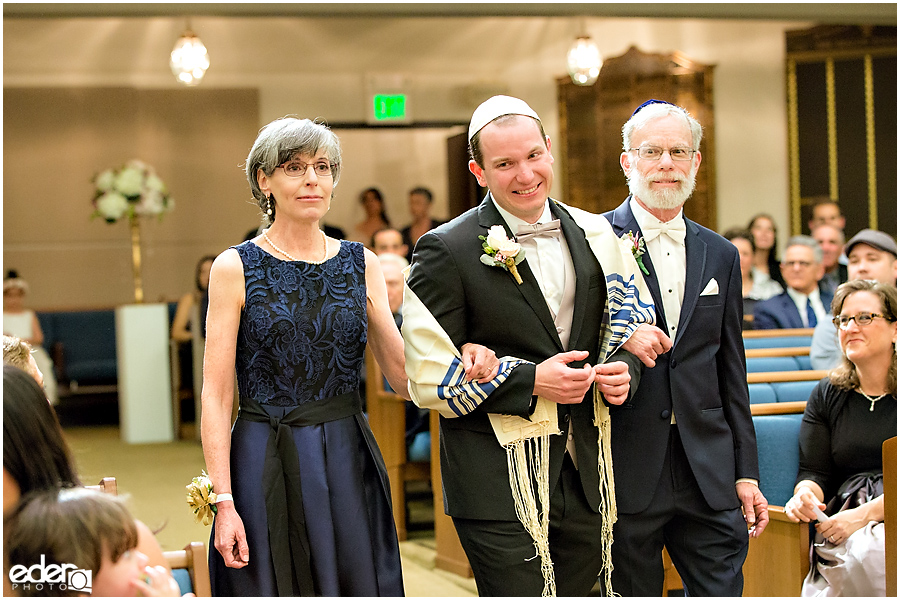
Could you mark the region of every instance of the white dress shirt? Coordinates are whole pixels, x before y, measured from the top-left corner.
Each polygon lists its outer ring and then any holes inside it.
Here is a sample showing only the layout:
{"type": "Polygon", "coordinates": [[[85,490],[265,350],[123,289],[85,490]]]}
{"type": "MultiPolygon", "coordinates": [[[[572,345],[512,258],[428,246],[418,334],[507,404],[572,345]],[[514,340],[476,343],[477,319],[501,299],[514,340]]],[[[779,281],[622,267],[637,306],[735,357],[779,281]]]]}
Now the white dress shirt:
{"type": "MultiPolygon", "coordinates": [[[[663,304],[662,308],[668,328],[667,335],[674,341],[678,328],[681,308],[683,303],[686,274],[686,252],[684,240],[679,242],[664,234],[644,243],[654,267],[663,304]]],[[[662,222],[646,210],[632,197],[630,201],[630,207],[641,230],[645,231],[650,225],[662,222]]],[[[668,223],[679,220],[683,221],[683,210],[668,223]]]]}
{"type": "Polygon", "coordinates": [[[802,321],[805,327],[811,327],[808,321],[807,308],[807,298],[811,305],[816,316],[817,322],[824,320],[828,320],[829,315],[822,302],[817,286],[808,296],[797,291],[792,288],[788,287],[787,292],[789,296],[793,301],[800,315],[802,321]]]}

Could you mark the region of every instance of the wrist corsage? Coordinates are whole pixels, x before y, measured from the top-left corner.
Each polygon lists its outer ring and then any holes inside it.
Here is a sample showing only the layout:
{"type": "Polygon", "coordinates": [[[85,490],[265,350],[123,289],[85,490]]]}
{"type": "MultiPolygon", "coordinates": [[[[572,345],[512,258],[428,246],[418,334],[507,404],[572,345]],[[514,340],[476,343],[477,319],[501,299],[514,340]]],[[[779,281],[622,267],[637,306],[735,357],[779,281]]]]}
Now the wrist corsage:
{"type": "Polygon", "coordinates": [[[217,495],[213,490],[213,485],[208,475],[203,470],[200,476],[193,478],[190,484],[186,486],[187,494],[187,503],[194,513],[196,522],[208,525],[212,524],[213,517],[217,512],[216,504],[217,499],[217,495]]]}
{"type": "Polygon", "coordinates": [[[622,235],[621,239],[629,243],[632,254],[641,270],[645,275],[649,276],[649,272],[643,264],[642,257],[645,252],[645,241],[639,234],[635,235],[630,229],[628,232],[622,235]]]}
{"type": "Polygon", "coordinates": [[[504,228],[498,224],[488,230],[487,236],[478,236],[481,241],[484,252],[480,257],[480,261],[487,266],[500,267],[511,273],[517,283],[521,285],[523,281],[516,267],[525,257],[520,244],[508,239],[504,228]]]}

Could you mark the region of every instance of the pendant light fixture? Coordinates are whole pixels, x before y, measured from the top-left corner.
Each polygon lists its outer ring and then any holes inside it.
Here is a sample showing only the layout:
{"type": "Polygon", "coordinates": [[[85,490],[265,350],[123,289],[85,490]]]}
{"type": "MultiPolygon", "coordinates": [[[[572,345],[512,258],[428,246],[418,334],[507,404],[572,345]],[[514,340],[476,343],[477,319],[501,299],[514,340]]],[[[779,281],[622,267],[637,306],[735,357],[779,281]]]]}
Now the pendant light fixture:
{"type": "Polygon", "coordinates": [[[568,73],[575,84],[582,86],[589,86],[596,82],[603,62],[598,48],[586,31],[586,27],[582,21],[582,34],[578,36],[568,51],[567,58],[568,73]]]}
{"type": "Polygon", "coordinates": [[[186,30],[177,41],[171,53],[170,66],[177,80],[184,85],[193,86],[199,84],[210,64],[208,52],[203,43],[191,29],[188,21],[186,30]]]}

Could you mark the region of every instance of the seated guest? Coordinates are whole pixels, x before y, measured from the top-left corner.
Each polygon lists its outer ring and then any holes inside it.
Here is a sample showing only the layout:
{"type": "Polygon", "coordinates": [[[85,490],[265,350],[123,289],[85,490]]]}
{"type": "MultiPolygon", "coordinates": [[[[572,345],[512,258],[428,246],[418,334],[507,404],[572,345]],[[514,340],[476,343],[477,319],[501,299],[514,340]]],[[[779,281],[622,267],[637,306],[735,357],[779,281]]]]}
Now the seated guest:
{"type": "Polygon", "coordinates": [[[148,557],[138,549],[139,534],[133,519],[121,499],[98,491],[76,488],[52,488],[36,492],[26,497],[4,524],[5,544],[8,560],[12,570],[8,572],[13,594],[24,596],[80,596],[84,595],[112,597],[139,596],[180,596],[179,586],[168,570],[160,566],[149,566],[148,557]],[[40,585],[28,582],[31,565],[63,565],[57,583],[52,576],[40,585]],[[91,580],[68,578],[72,573],[69,568],[92,572],[91,580]]]}
{"type": "MultiPolygon", "coordinates": [[[[71,453],[56,415],[43,392],[32,377],[14,366],[4,364],[3,373],[3,508],[4,518],[10,514],[21,498],[32,492],[51,489],[81,486],[71,453]]],[[[167,565],[159,545],[150,529],[142,522],[136,521],[140,550],[149,557],[152,565],[167,565]]]]}
{"type": "Polygon", "coordinates": [[[377,231],[372,237],[371,243],[373,252],[378,255],[389,253],[401,256],[406,260],[407,252],[407,245],[403,243],[403,238],[401,232],[392,228],[385,228],[377,231]]]}
{"type": "Polygon", "coordinates": [[[743,314],[742,329],[746,330],[753,329],[753,311],[758,301],[767,299],[781,293],[782,289],[778,284],[769,278],[754,280],[753,273],[753,260],[755,252],[755,248],[752,235],[749,231],[738,228],[731,228],[722,236],[728,239],[737,249],[739,254],[742,280],[743,314]]]}
{"type": "Polygon", "coordinates": [[[810,236],[794,236],[788,242],[781,264],[781,273],[787,287],[785,292],[757,304],[754,310],[754,325],[756,329],[775,329],[815,327],[819,320],[827,319],[827,307],[830,303],[833,296],[819,293],[818,282],[823,273],[822,258],[822,251],[818,243],[810,236]]]}
{"type": "MultiPolygon", "coordinates": [[[[387,289],[389,306],[399,329],[402,324],[402,308],[404,285],[403,271],[408,265],[406,258],[394,254],[388,253],[379,255],[379,260],[381,264],[387,289]]],[[[405,436],[407,448],[411,445],[416,435],[429,429],[429,410],[417,407],[412,401],[406,401],[406,432],[405,436]]],[[[393,391],[385,378],[384,385],[386,390],[393,391]]]]}
{"type": "Polygon", "coordinates": [[[843,230],[831,224],[821,224],[811,231],[811,235],[819,244],[823,252],[823,260],[824,274],[819,283],[820,291],[833,296],[838,286],[847,281],[848,277],[847,265],[841,264],[839,260],[842,254],[845,240],[843,230]]]}
{"type": "Polygon", "coordinates": [[[30,344],[14,336],[3,335],[3,360],[4,364],[8,364],[19,368],[32,376],[39,385],[43,388],[43,376],[34,358],[30,344]]]}
{"type": "Polygon", "coordinates": [[[777,229],[773,218],[769,214],[761,213],[754,216],[748,224],[747,228],[752,234],[755,249],[753,269],[754,282],[764,283],[769,280],[773,280],[781,288],[778,293],[784,290],[784,284],[779,267],[780,263],[776,256],[777,245],[777,229]]]}
{"type": "MultiPolygon", "coordinates": [[[[873,280],[896,287],[897,277],[897,246],[895,241],[889,234],[876,230],[866,229],[861,231],[846,244],[845,252],[848,257],[848,280],[873,280]]],[[[810,361],[813,369],[830,369],[838,365],[842,359],[836,328],[831,321],[820,321],[815,328],[810,346],[810,361]]]]}
{"type": "Polygon", "coordinates": [[[408,249],[406,257],[408,261],[412,262],[412,254],[417,240],[423,235],[444,222],[433,219],[430,213],[433,200],[432,192],[428,189],[423,187],[416,187],[409,192],[409,209],[412,219],[411,224],[402,229],[403,241],[408,249]]]}
{"type": "Polygon", "coordinates": [[[43,376],[43,386],[50,403],[54,405],[58,403],[57,382],[52,361],[47,351],[43,348],[44,336],[40,323],[34,311],[27,308],[25,300],[29,287],[26,281],[20,277],[15,270],[9,270],[3,284],[3,334],[14,336],[26,342],[31,346],[34,358],[43,376]]]}
{"type": "Polygon", "coordinates": [[[803,583],[801,596],[885,596],[885,554],[882,443],[897,434],[897,311],[896,287],[871,281],[855,280],[839,286],[832,307],[844,356],[840,365],[818,384],[806,406],[800,432],[800,466],[793,497],[785,505],[785,515],[794,522],[815,522],[817,508],[828,517],[816,523],[810,571],[803,583]]]}

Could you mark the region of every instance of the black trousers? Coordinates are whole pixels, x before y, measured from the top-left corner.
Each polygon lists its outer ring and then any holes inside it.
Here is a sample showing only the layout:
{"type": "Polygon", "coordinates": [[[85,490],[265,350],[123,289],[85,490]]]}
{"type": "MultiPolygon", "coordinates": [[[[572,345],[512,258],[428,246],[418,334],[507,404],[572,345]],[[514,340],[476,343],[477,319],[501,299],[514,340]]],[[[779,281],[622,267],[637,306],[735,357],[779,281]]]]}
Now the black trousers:
{"type": "MultiPolygon", "coordinates": [[[[560,479],[551,493],[549,536],[551,557],[553,562],[558,596],[586,596],[597,581],[602,565],[602,548],[600,536],[601,516],[587,505],[577,470],[566,453],[560,479]]],[[[540,559],[537,555],[533,540],[519,521],[502,521],[454,518],[453,520],[463,548],[472,567],[479,596],[540,596],[544,586],[540,559]]]]}
{"type": "Polygon", "coordinates": [[[742,567],[747,553],[749,539],[748,532],[740,507],[722,511],[713,511],[706,502],[693,474],[677,431],[677,426],[672,425],[667,453],[660,480],[650,505],[645,511],[635,514],[619,514],[614,529],[612,584],[615,592],[623,596],[660,596],[664,583],[664,574],[661,554],[664,544],[682,580],[686,596],[741,596],[743,585],[742,567]]]}

